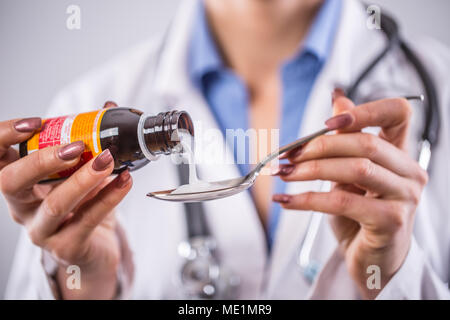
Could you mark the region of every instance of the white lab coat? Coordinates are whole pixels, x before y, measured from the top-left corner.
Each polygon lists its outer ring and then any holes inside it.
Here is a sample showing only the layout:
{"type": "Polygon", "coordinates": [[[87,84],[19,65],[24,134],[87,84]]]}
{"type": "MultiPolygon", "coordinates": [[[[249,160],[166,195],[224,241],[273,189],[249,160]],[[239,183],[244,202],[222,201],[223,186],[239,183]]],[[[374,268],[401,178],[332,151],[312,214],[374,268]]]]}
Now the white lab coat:
{"type": "MultiPolygon", "coordinates": [[[[321,263],[321,271],[311,286],[306,280],[296,262],[311,212],[283,210],[270,259],[268,258],[264,233],[249,193],[245,192],[231,197],[204,203],[210,228],[217,242],[222,263],[238,274],[241,279],[240,298],[335,299],[359,299],[358,290],[346,271],[345,262],[336,249],[337,244],[327,220],[323,218],[313,250],[313,259],[321,263]]],[[[186,57],[194,10],[194,1],[184,0],[167,35],[140,45],[81,79],[58,95],[49,113],[53,115],[71,114],[100,108],[106,100],[113,100],[121,106],[132,106],[153,114],[168,109],[167,104],[188,111],[195,122],[197,135],[201,135],[209,128],[218,128],[213,116],[201,95],[190,82],[186,70],[186,57]]],[[[441,128],[439,144],[433,152],[429,182],[423,193],[416,215],[413,240],[405,262],[379,295],[378,299],[449,299],[450,256],[449,167],[450,54],[439,44],[429,40],[415,47],[436,83],[441,109],[441,128]]],[[[134,280],[128,284],[124,281],[128,297],[146,299],[179,298],[176,280],[182,260],[177,253],[177,245],[186,237],[186,231],[183,206],[177,203],[164,202],[144,197],[147,192],[176,186],[178,182],[173,164],[167,156],[133,173],[134,187],[119,207],[119,218],[131,248],[134,266],[134,280]]],[[[330,93],[335,85],[347,87],[374,56],[380,52],[385,42],[382,32],[366,28],[367,16],[360,3],[354,0],[344,1],[343,11],[331,56],[317,80],[309,100],[298,136],[316,131],[331,114],[330,93]]],[[[47,276],[49,263],[45,261],[46,273],[41,260],[42,251],[31,244],[24,232],[19,242],[6,296],[8,298],[53,298],[47,276]]],[[[360,99],[423,93],[418,78],[400,52],[392,52],[376,69],[360,88],[360,99]]],[[[239,176],[236,165],[200,163],[200,175],[210,180],[216,180],[239,176]]],[[[414,115],[411,136],[411,154],[416,157],[417,136],[422,128],[422,112],[419,104],[414,115]]],[[[318,181],[288,184],[288,193],[296,193],[328,187],[318,181]]],[[[208,154],[214,154],[218,145],[210,145],[208,154]]]]}

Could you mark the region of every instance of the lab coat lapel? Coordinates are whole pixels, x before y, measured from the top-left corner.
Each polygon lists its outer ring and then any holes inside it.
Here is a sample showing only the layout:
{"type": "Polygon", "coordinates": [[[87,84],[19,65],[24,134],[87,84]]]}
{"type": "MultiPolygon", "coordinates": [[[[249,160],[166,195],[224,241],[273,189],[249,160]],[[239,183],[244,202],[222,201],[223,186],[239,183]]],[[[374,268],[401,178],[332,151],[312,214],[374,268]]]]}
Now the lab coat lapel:
{"type": "MultiPolygon", "coordinates": [[[[380,42],[379,36],[368,33],[368,29],[354,30],[355,21],[365,22],[365,17],[360,3],[355,1],[344,1],[339,25],[330,57],[319,76],[310,95],[299,132],[299,137],[312,133],[324,126],[324,122],[332,115],[331,92],[336,87],[346,88],[372,57],[365,55],[358,55],[360,50],[366,43],[368,52],[379,53],[379,48],[368,48],[372,46],[379,46],[380,42]]],[[[280,220],[273,249],[270,267],[270,277],[268,288],[269,296],[276,288],[276,284],[283,275],[289,263],[297,258],[292,255],[297,255],[300,249],[300,245],[306,232],[308,222],[313,212],[301,211],[281,210],[280,220]]],[[[323,185],[319,180],[307,182],[289,183],[285,193],[296,194],[309,191],[323,191],[323,185]]],[[[330,252],[313,252],[316,259],[323,263],[335,245],[334,237],[329,237],[329,246],[321,246],[330,248],[330,252]]],[[[327,220],[322,220],[322,224],[327,220]]]]}
{"type": "MultiPolygon", "coordinates": [[[[212,181],[221,180],[240,176],[237,166],[233,162],[233,154],[228,148],[213,115],[202,96],[189,80],[186,67],[192,20],[195,14],[195,7],[196,1],[186,1],[181,5],[164,45],[155,79],[155,94],[162,103],[173,108],[185,110],[190,114],[194,122],[196,145],[196,161],[200,177],[212,181]]],[[[266,247],[265,236],[250,196],[248,192],[243,192],[232,197],[203,203],[211,232],[217,242],[220,258],[225,266],[237,273],[245,283],[250,292],[241,292],[247,296],[258,297],[251,295],[261,290],[266,259],[266,247]]]]}

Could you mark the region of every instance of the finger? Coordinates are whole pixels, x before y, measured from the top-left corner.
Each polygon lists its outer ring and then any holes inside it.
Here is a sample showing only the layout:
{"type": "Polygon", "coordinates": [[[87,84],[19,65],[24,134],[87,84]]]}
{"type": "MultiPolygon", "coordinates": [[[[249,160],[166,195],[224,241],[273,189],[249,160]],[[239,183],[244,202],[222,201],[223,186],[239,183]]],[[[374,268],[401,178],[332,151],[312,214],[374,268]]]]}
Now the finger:
{"type": "Polygon", "coordinates": [[[5,196],[13,198],[22,191],[28,189],[41,180],[45,179],[50,175],[70,168],[74,166],[79,162],[80,156],[83,152],[85,148],[83,141],[78,141],[65,145],[48,147],[34,152],[8,165],[0,171],[0,189],[5,196]]]}
{"type": "Polygon", "coordinates": [[[333,115],[337,115],[346,111],[352,110],[355,106],[353,102],[345,96],[344,90],[337,88],[333,91],[332,95],[333,113],[333,115]]]}
{"type": "Polygon", "coordinates": [[[337,87],[336,86],[332,92],[332,102],[333,108],[337,99],[341,97],[346,97],[345,91],[341,88],[337,87]]]}
{"type": "MultiPolygon", "coordinates": [[[[346,98],[343,90],[339,88],[335,88],[332,93],[332,97],[333,115],[335,116],[346,111],[348,111],[354,108],[354,104],[350,99],[346,98]]],[[[286,152],[279,156],[279,159],[286,159],[295,157],[301,153],[301,151],[309,142],[302,145],[288,152],[286,152]]]]}
{"type": "Polygon", "coordinates": [[[79,241],[81,242],[87,238],[90,234],[108,215],[120,203],[130,190],[132,186],[132,179],[128,169],[119,175],[93,198],[81,207],[76,213],[70,227],[76,229],[74,236],[75,236],[74,241],[79,241]]]}
{"type": "Polygon", "coordinates": [[[9,164],[19,159],[20,158],[19,153],[17,150],[11,147],[5,151],[3,155],[0,159],[0,170],[7,166],[9,164]]]}
{"type": "Polygon", "coordinates": [[[404,197],[409,196],[407,187],[410,181],[397,175],[365,158],[336,158],[332,159],[309,160],[295,165],[289,164],[280,166],[278,172],[274,172],[275,175],[279,175],[283,181],[300,181],[323,180],[349,184],[354,184],[368,191],[371,191],[381,195],[392,197],[404,197]]]}
{"type": "Polygon", "coordinates": [[[349,133],[321,136],[309,142],[295,158],[288,159],[293,163],[297,163],[317,159],[322,159],[340,157],[349,157],[366,158],[391,171],[401,176],[417,179],[421,179],[424,174],[417,162],[411,159],[407,153],[399,149],[385,140],[371,134],[357,132],[359,133],[349,133]]]}
{"type": "Polygon", "coordinates": [[[410,118],[412,111],[409,103],[406,99],[397,98],[393,99],[387,99],[375,101],[360,105],[349,112],[353,114],[355,119],[354,123],[349,127],[344,129],[350,131],[363,129],[364,127],[377,126],[384,128],[390,128],[404,125],[410,118]]]}
{"type": "Polygon", "coordinates": [[[64,219],[90,192],[112,173],[114,168],[113,157],[107,148],[106,150],[83,166],[58,187],[51,191],[49,195],[45,198],[31,224],[29,232],[34,234],[36,239],[44,241],[57,230],[64,219]]]}
{"type": "Polygon", "coordinates": [[[18,119],[0,122],[0,159],[10,147],[10,146],[25,141],[32,136],[34,132],[40,128],[42,123],[41,118],[36,117],[32,118],[27,118],[19,120],[18,119]]]}
{"type": "Polygon", "coordinates": [[[386,228],[388,229],[401,223],[403,216],[403,211],[398,203],[394,201],[389,201],[367,197],[352,193],[340,190],[333,190],[329,192],[310,192],[294,195],[278,194],[273,196],[272,200],[281,204],[284,209],[312,211],[321,212],[348,218],[361,223],[368,227],[379,228],[386,228]]]}
{"type": "MultiPolygon", "coordinates": [[[[345,94],[342,90],[336,89],[333,93],[333,115],[336,116],[343,113],[347,112],[355,108],[355,106],[353,102],[345,96],[345,94]]],[[[338,134],[339,133],[343,132],[341,130],[337,130],[338,134]]]]}
{"type": "Polygon", "coordinates": [[[116,177],[115,178],[112,174],[111,176],[106,177],[103,181],[87,194],[78,204],[73,210],[74,211],[78,211],[81,206],[82,206],[90,200],[94,198],[99,192],[113,181],[116,177]]]}
{"type": "MultiPolygon", "coordinates": [[[[344,128],[339,128],[344,132],[351,132],[358,131],[367,127],[381,127],[383,138],[393,143],[399,147],[403,148],[407,139],[409,124],[412,111],[410,104],[406,99],[396,98],[398,99],[388,99],[380,100],[363,104],[347,112],[353,117],[353,122],[347,124],[344,128]]],[[[327,122],[331,120],[330,118],[327,122]]]]}
{"type": "Polygon", "coordinates": [[[103,107],[104,109],[109,108],[118,107],[118,106],[115,102],[111,101],[106,101],[103,107]]]}
{"type": "Polygon", "coordinates": [[[361,195],[365,195],[366,193],[366,191],[362,189],[361,189],[356,186],[352,184],[348,184],[334,183],[332,187],[332,189],[339,190],[341,190],[357,194],[361,195]]]}

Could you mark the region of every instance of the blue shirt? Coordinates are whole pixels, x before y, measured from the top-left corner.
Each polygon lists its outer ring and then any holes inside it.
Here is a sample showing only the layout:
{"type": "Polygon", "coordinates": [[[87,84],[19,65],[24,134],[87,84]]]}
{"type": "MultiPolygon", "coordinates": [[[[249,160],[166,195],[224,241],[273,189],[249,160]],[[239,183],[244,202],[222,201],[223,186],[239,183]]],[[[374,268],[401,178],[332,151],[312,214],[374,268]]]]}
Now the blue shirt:
{"type": "MultiPolygon", "coordinates": [[[[188,72],[191,80],[204,96],[225,137],[227,129],[240,129],[247,130],[249,126],[249,94],[243,81],[230,69],[224,63],[210,30],[202,0],[199,4],[189,48],[188,65],[188,72]]],[[[315,81],[330,53],[337,27],[341,9],[341,0],[325,0],[308,32],[307,36],[292,59],[284,62],[280,70],[282,85],[281,120],[280,129],[280,146],[289,143],[298,138],[299,129],[306,104],[315,81]]],[[[279,218],[281,208],[279,204],[272,203],[268,228],[268,236],[269,248],[273,241],[279,218]]],[[[273,193],[283,193],[285,189],[285,183],[279,179],[275,179],[273,193]]],[[[243,176],[250,171],[250,167],[247,154],[245,163],[237,161],[240,170],[243,176]]],[[[235,160],[242,160],[237,158],[237,152],[235,149],[235,160]]]]}

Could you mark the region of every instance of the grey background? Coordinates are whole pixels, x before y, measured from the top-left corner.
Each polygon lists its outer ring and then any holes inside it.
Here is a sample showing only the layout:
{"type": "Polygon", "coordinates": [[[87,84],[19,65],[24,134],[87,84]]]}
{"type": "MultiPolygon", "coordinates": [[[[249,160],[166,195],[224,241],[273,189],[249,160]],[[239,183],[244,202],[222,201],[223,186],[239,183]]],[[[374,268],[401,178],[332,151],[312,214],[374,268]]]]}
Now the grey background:
{"type": "MultiPolygon", "coordinates": [[[[0,0],[0,120],[45,114],[46,107],[54,94],[74,78],[132,45],[164,30],[180,0],[127,0],[0,0]],[[72,4],[80,5],[81,11],[81,30],[69,31],[66,27],[66,8],[72,4]]],[[[394,13],[402,27],[406,36],[431,35],[450,46],[450,23],[447,16],[450,11],[450,1],[446,0],[379,0],[368,3],[379,4],[382,9],[394,13]]],[[[3,296],[20,228],[10,220],[4,200],[0,199],[0,298],[3,296]]]]}

